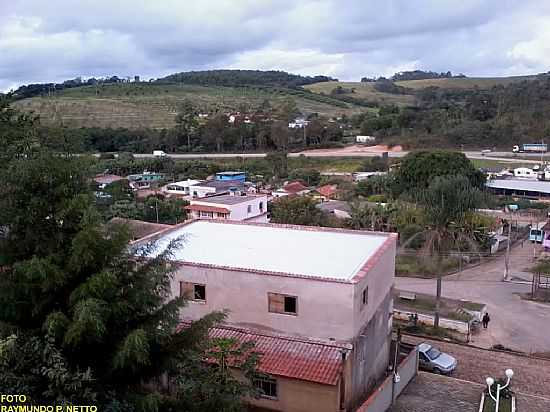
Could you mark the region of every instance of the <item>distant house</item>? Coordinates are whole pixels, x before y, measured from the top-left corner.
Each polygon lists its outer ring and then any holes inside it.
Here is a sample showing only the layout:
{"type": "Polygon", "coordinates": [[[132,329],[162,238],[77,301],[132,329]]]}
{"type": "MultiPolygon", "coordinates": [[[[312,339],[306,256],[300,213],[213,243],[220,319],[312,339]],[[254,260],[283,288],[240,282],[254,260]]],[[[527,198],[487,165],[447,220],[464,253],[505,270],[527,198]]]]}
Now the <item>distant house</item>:
{"type": "Polygon", "coordinates": [[[326,213],[333,215],[338,218],[343,219],[351,218],[351,208],[348,202],[335,200],[331,200],[323,202],[317,204],[316,207],[326,213]]]}
{"type": "Polygon", "coordinates": [[[313,197],[316,198],[320,199],[321,201],[325,201],[336,198],[336,197],[338,193],[338,185],[336,184],[328,184],[320,187],[313,192],[313,197]]]}
{"type": "Polygon", "coordinates": [[[220,219],[238,221],[246,221],[264,223],[268,223],[267,205],[268,199],[266,195],[248,195],[244,196],[236,195],[221,195],[219,196],[212,196],[191,201],[190,205],[185,206],[193,219],[220,219]]]}
{"type": "Polygon", "coordinates": [[[309,121],[308,121],[303,118],[298,118],[288,124],[288,127],[292,129],[299,128],[303,128],[309,125],[309,121]]]}
{"type": "Polygon", "coordinates": [[[354,174],[354,180],[357,182],[370,179],[371,177],[376,176],[382,176],[387,175],[387,172],[375,171],[377,172],[359,172],[354,174]]]}
{"type": "Polygon", "coordinates": [[[135,190],[149,189],[152,183],[160,181],[166,177],[162,173],[158,173],[146,171],[140,174],[134,174],[127,176],[130,183],[130,187],[131,187],[135,190]]]}
{"type": "Polygon", "coordinates": [[[188,179],[184,181],[175,182],[168,184],[162,188],[162,191],[169,196],[191,196],[191,192],[190,188],[195,185],[203,183],[204,182],[200,180],[196,180],[188,179]]]}
{"type": "Polygon", "coordinates": [[[125,180],[126,178],[117,175],[111,174],[99,174],[94,177],[94,182],[98,184],[101,189],[102,189],[111,184],[118,181],[125,180]]]}
{"type": "Polygon", "coordinates": [[[357,135],[356,138],[356,143],[371,143],[375,141],[377,137],[365,135],[357,135]]]}
{"type": "Polygon", "coordinates": [[[246,172],[234,171],[226,171],[224,172],[220,172],[216,173],[215,178],[215,180],[220,181],[239,181],[244,183],[246,179],[246,172]]]}
{"type": "Polygon", "coordinates": [[[209,196],[232,193],[237,194],[245,192],[245,186],[243,182],[238,180],[214,180],[212,181],[204,182],[193,185],[189,187],[190,195],[196,198],[203,198],[209,196]]]}
{"type": "Polygon", "coordinates": [[[300,182],[299,181],[295,181],[286,184],[281,188],[273,192],[272,195],[276,198],[288,196],[299,196],[304,195],[310,192],[310,189],[300,182]]]}

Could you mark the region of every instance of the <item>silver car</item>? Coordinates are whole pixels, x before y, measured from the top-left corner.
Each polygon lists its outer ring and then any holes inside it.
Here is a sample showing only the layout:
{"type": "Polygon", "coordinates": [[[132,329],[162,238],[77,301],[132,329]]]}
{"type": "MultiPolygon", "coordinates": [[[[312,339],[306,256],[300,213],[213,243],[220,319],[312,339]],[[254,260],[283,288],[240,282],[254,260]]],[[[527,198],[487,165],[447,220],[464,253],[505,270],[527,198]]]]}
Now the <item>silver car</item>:
{"type": "Polygon", "coordinates": [[[450,355],[440,351],[433,346],[427,343],[422,343],[418,346],[419,356],[419,365],[421,369],[447,375],[452,373],[456,368],[457,364],[457,360],[450,355]]]}

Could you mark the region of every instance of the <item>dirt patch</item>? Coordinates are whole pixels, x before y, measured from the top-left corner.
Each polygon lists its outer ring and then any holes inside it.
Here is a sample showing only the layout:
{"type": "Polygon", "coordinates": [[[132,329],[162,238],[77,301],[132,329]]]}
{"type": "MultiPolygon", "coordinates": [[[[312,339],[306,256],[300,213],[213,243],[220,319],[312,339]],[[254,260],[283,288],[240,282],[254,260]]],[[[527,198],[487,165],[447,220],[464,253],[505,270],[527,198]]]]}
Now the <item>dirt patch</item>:
{"type": "Polygon", "coordinates": [[[402,146],[398,145],[390,147],[386,145],[365,146],[363,145],[353,145],[340,148],[313,149],[300,152],[297,154],[314,155],[336,156],[343,155],[350,155],[348,156],[357,155],[359,156],[367,154],[381,154],[385,152],[399,153],[403,151],[402,146]]]}

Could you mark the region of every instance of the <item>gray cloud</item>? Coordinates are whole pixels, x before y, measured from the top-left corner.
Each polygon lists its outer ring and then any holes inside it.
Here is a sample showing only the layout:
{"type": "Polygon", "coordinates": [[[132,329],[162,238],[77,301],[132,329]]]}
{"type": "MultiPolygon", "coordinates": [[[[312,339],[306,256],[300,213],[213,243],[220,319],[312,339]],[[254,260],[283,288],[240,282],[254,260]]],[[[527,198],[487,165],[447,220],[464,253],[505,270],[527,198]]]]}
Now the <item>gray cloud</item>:
{"type": "Polygon", "coordinates": [[[326,74],[349,80],[357,80],[364,75],[389,75],[398,70],[419,68],[442,71],[464,72],[469,75],[506,75],[548,71],[550,64],[550,4],[544,0],[523,0],[520,5],[514,0],[464,0],[460,2],[441,0],[375,0],[204,0],[197,2],[174,0],[81,0],[20,0],[1,4],[0,12],[0,91],[29,82],[57,81],[78,76],[132,75],[139,74],[143,77],[155,77],[182,70],[229,67],[242,68],[281,69],[304,74],[326,74]]]}

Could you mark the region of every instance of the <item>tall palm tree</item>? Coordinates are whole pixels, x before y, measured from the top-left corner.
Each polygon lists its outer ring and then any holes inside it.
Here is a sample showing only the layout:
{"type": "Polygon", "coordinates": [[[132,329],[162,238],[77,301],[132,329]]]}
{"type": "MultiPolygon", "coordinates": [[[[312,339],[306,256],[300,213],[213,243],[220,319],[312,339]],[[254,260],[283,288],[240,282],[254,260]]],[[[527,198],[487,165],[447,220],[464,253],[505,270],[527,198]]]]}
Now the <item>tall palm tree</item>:
{"type": "Polygon", "coordinates": [[[414,235],[403,244],[401,249],[405,248],[418,237],[421,236],[424,242],[418,253],[426,270],[437,278],[436,304],[434,326],[439,328],[443,262],[454,251],[468,249],[477,251],[478,245],[472,232],[465,230],[465,218],[468,212],[472,210],[479,204],[481,193],[477,189],[472,187],[468,179],[463,176],[445,177],[437,177],[427,188],[414,196],[419,204],[423,206],[428,224],[425,230],[414,235]]]}

